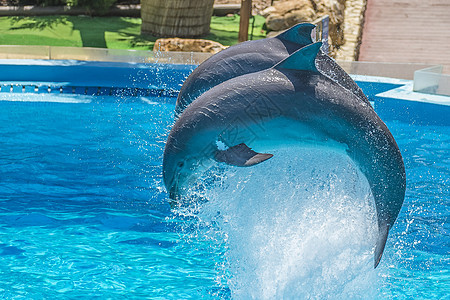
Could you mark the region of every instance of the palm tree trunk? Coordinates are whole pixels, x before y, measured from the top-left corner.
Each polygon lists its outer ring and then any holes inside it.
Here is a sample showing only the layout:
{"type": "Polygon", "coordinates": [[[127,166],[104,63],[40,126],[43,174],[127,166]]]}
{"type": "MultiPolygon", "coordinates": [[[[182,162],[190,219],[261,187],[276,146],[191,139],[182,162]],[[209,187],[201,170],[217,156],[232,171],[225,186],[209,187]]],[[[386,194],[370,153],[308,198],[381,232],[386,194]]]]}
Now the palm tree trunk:
{"type": "Polygon", "coordinates": [[[208,34],[210,29],[210,24],[213,8],[214,0],[141,0],[141,13],[142,23],[141,32],[144,34],[150,34],[161,37],[200,37],[208,34]]]}

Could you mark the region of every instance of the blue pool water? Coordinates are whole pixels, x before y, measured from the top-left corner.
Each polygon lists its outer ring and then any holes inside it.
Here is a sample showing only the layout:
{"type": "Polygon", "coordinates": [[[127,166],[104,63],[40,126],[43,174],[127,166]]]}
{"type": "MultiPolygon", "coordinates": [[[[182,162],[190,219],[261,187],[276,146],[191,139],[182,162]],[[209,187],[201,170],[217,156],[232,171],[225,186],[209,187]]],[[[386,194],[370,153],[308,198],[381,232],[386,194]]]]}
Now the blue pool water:
{"type": "Polygon", "coordinates": [[[404,205],[389,238],[381,265],[373,271],[372,243],[374,226],[373,209],[367,196],[367,185],[346,159],[328,154],[302,153],[302,158],[292,158],[289,150],[280,154],[279,165],[266,165],[264,170],[253,169],[242,174],[229,170],[222,174],[223,185],[214,186],[201,196],[210,199],[188,208],[171,208],[162,181],[162,155],[166,138],[173,121],[174,98],[154,97],[122,97],[74,95],[46,95],[47,103],[36,95],[10,93],[0,104],[0,295],[4,298],[152,298],[157,299],[216,298],[329,298],[400,299],[423,298],[446,299],[450,293],[450,126],[396,118],[389,105],[379,107],[379,111],[398,143],[404,157],[407,174],[407,191],[404,205]],[[314,200],[314,205],[298,201],[299,196],[314,200]],[[291,164],[302,165],[292,173],[291,164]]]}

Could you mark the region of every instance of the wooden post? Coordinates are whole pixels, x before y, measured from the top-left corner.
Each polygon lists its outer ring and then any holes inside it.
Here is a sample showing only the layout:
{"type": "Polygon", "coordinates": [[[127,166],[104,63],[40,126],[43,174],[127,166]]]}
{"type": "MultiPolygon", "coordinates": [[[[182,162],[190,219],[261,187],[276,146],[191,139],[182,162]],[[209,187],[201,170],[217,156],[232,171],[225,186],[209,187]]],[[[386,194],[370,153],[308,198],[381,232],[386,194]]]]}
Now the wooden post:
{"type": "Polygon", "coordinates": [[[240,19],[240,23],[238,39],[239,42],[243,42],[248,40],[248,36],[249,22],[252,12],[252,0],[241,0],[240,19]]]}

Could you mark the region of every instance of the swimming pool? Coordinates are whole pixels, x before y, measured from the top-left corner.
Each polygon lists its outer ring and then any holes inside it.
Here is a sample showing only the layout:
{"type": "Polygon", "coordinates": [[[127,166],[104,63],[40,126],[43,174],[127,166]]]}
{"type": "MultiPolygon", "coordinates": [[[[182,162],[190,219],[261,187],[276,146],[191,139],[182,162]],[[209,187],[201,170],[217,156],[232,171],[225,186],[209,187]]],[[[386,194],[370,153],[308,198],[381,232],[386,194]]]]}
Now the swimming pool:
{"type": "MultiPolygon", "coordinates": [[[[312,225],[318,226],[318,220],[301,221],[292,219],[293,202],[283,193],[283,203],[289,209],[281,210],[267,202],[253,203],[236,203],[237,207],[199,205],[194,211],[172,210],[168,202],[161,176],[162,151],[172,122],[176,91],[193,66],[157,66],[149,70],[139,65],[129,66],[115,65],[117,73],[101,73],[95,66],[76,81],[51,77],[30,80],[20,71],[14,81],[2,82],[4,89],[0,94],[0,166],[0,295],[5,298],[154,298],[158,299],[203,298],[290,298],[301,293],[302,298],[446,298],[449,292],[450,212],[450,105],[400,99],[399,92],[408,82],[374,78],[356,78],[395,137],[404,157],[407,174],[407,191],[404,205],[389,238],[382,262],[376,270],[372,269],[372,257],[363,247],[336,254],[329,249],[327,257],[316,256],[316,260],[330,261],[333,255],[342,256],[332,269],[306,261],[299,265],[294,258],[300,253],[280,251],[298,245],[296,230],[312,225]],[[244,229],[240,236],[264,240],[264,245],[236,238],[232,248],[227,243],[235,234],[225,228],[233,222],[223,219],[233,215],[243,218],[244,229]],[[311,271],[310,275],[299,272],[298,267],[311,271]],[[217,218],[218,208],[223,208],[222,216],[217,218]],[[253,248],[259,256],[248,256],[253,248]],[[393,100],[389,93],[397,95],[393,100]]],[[[350,238],[365,236],[366,231],[359,231],[339,218],[330,223],[319,218],[321,224],[350,226],[350,238]]],[[[229,193],[239,192],[254,183],[233,176],[229,193]]],[[[327,200],[340,201],[338,208],[346,208],[347,195],[324,194],[327,200]]],[[[319,217],[328,216],[321,201],[314,214],[319,217]]],[[[292,186],[281,180],[277,187],[286,191],[292,186]]],[[[258,193],[257,189],[274,188],[257,186],[244,193],[258,193]]],[[[358,217],[367,215],[357,209],[349,214],[358,217]]],[[[349,212],[336,210],[333,215],[346,216],[349,212]]],[[[320,182],[340,184],[338,179],[320,182]]],[[[294,186],[302,183],[291,177],[294,186]]],[[[331,232],[324,228],[321,235],[331,232]]],[[[318,190],[331,190],[326,186],[318,190]]]]}

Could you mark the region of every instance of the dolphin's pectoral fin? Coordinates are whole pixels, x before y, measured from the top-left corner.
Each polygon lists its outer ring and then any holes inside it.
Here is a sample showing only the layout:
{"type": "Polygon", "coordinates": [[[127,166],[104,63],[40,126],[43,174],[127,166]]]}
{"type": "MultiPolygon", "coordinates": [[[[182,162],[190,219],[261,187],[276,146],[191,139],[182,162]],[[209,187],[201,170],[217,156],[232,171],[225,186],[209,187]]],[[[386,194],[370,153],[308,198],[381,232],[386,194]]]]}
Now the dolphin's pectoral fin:
{"type": "Polygon", "coordinates": [[[380,225],[378,238],[375,249],[374,256],[374,267],[375,269],[378,265],[381,259],[386,243],[388,236],[389,230],[389,226],[390,225],[386,224],[384,225],[380,225]]]}
{"type": "Polygon", "coordinates": [[[263,153],[258,153],[254,151],[245,144],[241,142],[241,144],[231,147],[225,150],[217,150],[215,157],[217,161],[224,162],[230,165],[242,167],[252,166],[260,163],[270,158],[274,155],[263,153]]]}

